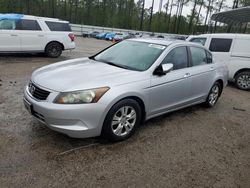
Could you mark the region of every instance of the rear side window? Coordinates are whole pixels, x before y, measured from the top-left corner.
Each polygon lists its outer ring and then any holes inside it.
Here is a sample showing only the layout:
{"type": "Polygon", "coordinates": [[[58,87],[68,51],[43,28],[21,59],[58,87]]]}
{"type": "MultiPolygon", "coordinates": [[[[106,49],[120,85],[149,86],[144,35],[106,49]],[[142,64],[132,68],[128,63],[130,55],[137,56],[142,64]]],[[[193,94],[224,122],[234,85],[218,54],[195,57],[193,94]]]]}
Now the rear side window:
{"type": "Polygon", "coordinates": [[[193,38],[189,41],[192,42],[197,43],[203,45],[204,46],[206,42],[206,38],[193,38]]]}
{"type": "Polygon", "coordinates": [[[16,21],[14,20],[3,19],[5,20],[0,20],[0,29],[5,30],[15,30],[16,28],[16,21]]]}
{"type": "Polygon", "coordinates": [[[169,52],[165,59],[163,60],[162,64],[172,63],[174,65],[173,68],[174,70],[183,69],[181,68],[186,68],[188,65],[188,59],[187,52],[187,48],[183,46],[184,47],[177,47],[173,49],[173,50],[169,52]]]}
{"type": "Polygon", "coordinates": [[[192,60],[192,65],[195,66],[207,64],[207,55],[205,50],[201,48],[195,47],[190,47],[191,56],[192,60]]]}
{"type": "Polygon", "coordinates": [[[209,50],[213,52],[229,52],[231,47],[232,41],[232,39],[216,38],[212,38],[210,45],[209,50]]]}
{"type": "Polygon", "coordinates": [[[31,20],[21,19],[21,20],[17,22],[17,28],[15,29],[20,30],[36,31],[40,31],[41,29],[37,21],[35,20],[31,20]]]}
{"type": "Polygon", "coordinates": [[[47,21],[45,22],[51,31],[71,31],[71,29],[68,23],[53,22],[47,21]]]}

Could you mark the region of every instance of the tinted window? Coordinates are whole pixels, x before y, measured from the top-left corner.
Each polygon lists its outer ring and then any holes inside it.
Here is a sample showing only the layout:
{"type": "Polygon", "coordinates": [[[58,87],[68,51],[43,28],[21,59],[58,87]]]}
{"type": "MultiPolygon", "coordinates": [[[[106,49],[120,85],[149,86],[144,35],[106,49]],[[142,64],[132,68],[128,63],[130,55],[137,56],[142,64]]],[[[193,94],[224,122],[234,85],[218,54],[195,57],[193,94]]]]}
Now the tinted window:
{"type": "Polygon", "coordinates": [[[210,45],[209,50],[213,52],[229,52],[231,47],[232,39],[225,39],[217,38],[213,38],[211,41],[210,45]]]}
{"type": "Polygon", "coordinates": [[[53,22],[46,21],[47,26],[48,26],[51,31],[71,31],[71,29],[68,23],[53,22]]]}
{"type": "Polygon", "coordinates": [[[30,30],[32,31],[41,30],[41,29],[37,21],[35,20],[29,20],[23,19],[17,22],[17,30],[30,30]]]}
{"type": "Polygon", "coordinates": [[[162,64],[172,63],[174,65],[173,69],[176,70],[180,69],[185,68],[188,66],[187,49],[186,47],[178,47],[169,52],[165,59],[163,60],[162,64]]]}
{"type": "Polygon", "coordinates": [[[0,20],[0,29],[7,30],[15,30],[16,28],[16,24],[15,20],[10,20],[4,19],[6,20],[0,20]]]}
{"type": "Polygon", "coordinates": [[[192,42],[197,43],[203,45],[204,47],[206,40],[206,38],[193,38],[189,41],[192,42]]]}
{"type": "Polygon", "coordinates": [[[206,51],[204,49],[196,47],[190,47],[191,56],[192,60],[192,65],[195,66],[207,64],[207,58],[206,51]]]}

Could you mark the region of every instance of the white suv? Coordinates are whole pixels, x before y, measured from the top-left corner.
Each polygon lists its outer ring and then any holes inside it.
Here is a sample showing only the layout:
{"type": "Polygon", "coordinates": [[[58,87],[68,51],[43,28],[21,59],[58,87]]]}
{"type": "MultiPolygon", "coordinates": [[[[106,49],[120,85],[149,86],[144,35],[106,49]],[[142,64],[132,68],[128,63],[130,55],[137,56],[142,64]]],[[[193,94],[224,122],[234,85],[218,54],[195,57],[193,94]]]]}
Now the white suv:
{"type": "Polygon", "coordinates": [[[63,50],[71,50],[75,48],[74,35],[72,32],[68,22],[57,19],[51,18],[40,17],[24,15],[14,14],[0,14],[0,53],[31,52],[44,52],[47,56],[52,57],[59,57],[63,50]]]}

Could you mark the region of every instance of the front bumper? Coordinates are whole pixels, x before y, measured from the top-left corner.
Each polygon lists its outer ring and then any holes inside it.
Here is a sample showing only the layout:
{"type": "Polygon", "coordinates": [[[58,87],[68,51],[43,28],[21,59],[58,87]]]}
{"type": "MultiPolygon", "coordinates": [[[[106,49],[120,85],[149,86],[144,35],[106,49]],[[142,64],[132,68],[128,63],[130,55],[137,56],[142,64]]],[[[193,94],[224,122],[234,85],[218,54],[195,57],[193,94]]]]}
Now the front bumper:
{"type": "MultiPolygon", "coordinates": [[[[50,95],[47,100],[43,101],[39,101],[33,98],[29,92],[26,86],[24,93],[24,103],[26,107],[33,116],[41,122],[47,125],[50,129],[54,130],[75,138],[83,138],[99,136],[101,133],[102,126],[105,116],[105,105],[97,103],[87,104],[80,104],[68,105],[56,104],[50,101],[50,95]]],[[[49,94],[53,96],[53,93],[49,94]]]]}

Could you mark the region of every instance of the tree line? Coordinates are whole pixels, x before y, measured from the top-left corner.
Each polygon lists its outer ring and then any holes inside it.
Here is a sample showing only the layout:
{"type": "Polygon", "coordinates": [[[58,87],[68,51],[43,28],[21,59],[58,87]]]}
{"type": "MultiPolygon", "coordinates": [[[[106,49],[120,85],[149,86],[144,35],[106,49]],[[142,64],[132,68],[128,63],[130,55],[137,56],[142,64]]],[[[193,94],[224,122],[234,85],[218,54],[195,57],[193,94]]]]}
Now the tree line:
{"type": "Polygon", "coordinates": [[[145,0],[0,0],[0,13],[19,13],[40,16],[60,18],[61,19],[70,21],[72,23],[90,25],[119,28],[157,32],[172,33],[189,34],[193,34],[211,32],[225,32],[228,27],[210,21],[210,16],[214,13],[219,12],[225,8],[230,9],[247,6],[250,6],[250,0],[233,0],[233,4],[228,7],[227,0],[167,0],[160,10],[156,12],[154,8],[155,4],[155,0],[146,0],[152,3],[151,7],[147,8],[145,6],[145,0]],[[187,15],[183,15],[183,10],[187,7],[191,7],[191,12],[187,15]]]}

